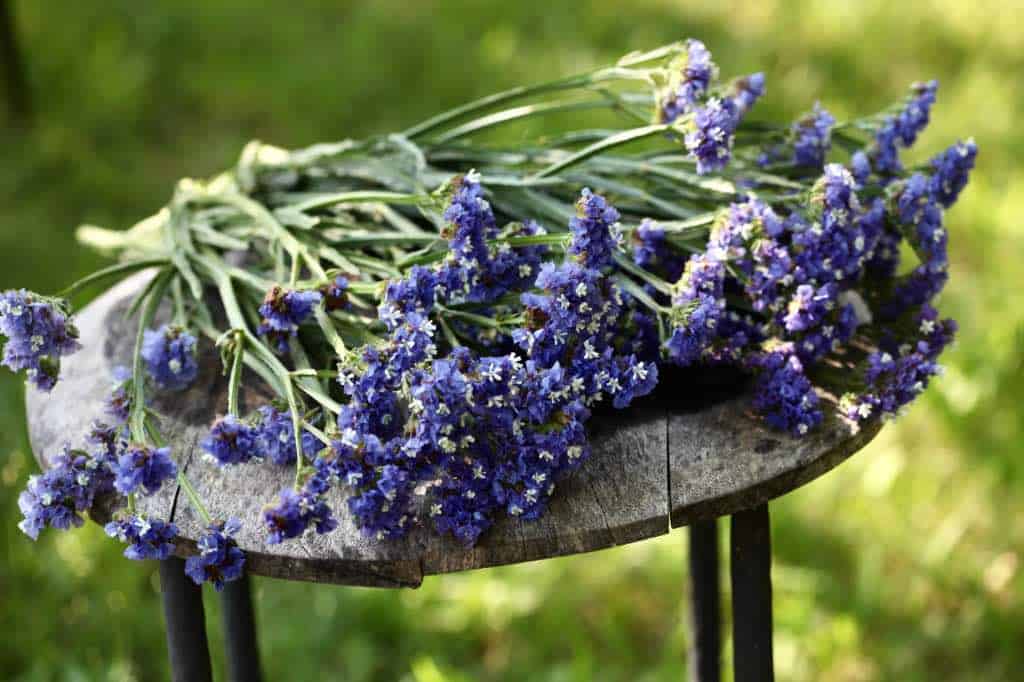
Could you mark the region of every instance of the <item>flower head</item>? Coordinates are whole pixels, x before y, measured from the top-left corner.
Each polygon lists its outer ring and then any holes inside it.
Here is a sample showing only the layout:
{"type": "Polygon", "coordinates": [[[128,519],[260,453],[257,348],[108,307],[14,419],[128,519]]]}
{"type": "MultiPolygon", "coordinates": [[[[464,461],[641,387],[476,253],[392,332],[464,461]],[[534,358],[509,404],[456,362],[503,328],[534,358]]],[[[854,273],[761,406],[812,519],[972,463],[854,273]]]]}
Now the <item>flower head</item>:
{"type": "Polygon", "coordinates": [[[218,464],[222,466],[243,463],[248,461],[259,454],[259,440],[260,432],[251,425],[230,414],[215,421],[208,436],[200,444],[201,448],[214,458],[218,464]]]}
{"type": "Polygon", "coordinates": [[[159,387],[168,390],[181,390],[188,387],[197,376],[198,368],[195,354],[197,342],[195,336],[180,327],[172,325],[165,325],[156,330],[145,330],[141,354],[150,376],[159,387]]]}
{"type": "Polygon", "coordinates": [[[598,269],[611,265],[613,254],[618,246],[617,224],[620,216],[617,210],[607,202],[604,197],[584,188],[576,204],[577,214],[570,220],[569,226],[573,236],[568,252],[576,257],[584,267],[598,269]]]}
{"type": "Polygon", "coordinates": [[[797,165],[815,168],[820,168],[824,165],[826,155],[829,151],[831,139],[831,128],[836,123],[833,116],[817,102],[813,111],[796,122],[791,129],[793,140],[793,160],[797,165]]]}
{"type": "Polygon", "coordinates": [[[130,545],[124,551],[124,556],[133,560],[146,560],[150,559],[161,560],[168,558],[173,553],[175,546],[173,542],[179,531],[174,524],[138,515],[134,515],[126,518],[108,523],[104,528],[107,535],[130,545]]]}
{"type": "Polygon", "coordinates": [[[114,468],[115,479],[114,486],[123,495],[134,493],[141,488],[144,494],[152,494],[158,491],[165,481],[177,476],[177,466],[170,456],[170,447],[157,448],[139,444],[129,444],[119,458],[114,468]]]}
{"type": "Polygon", "coordinates": [[[707,92],[711,84],[717,77],[718,69],[712,60],[711,54],[700,40],[687,39],[685,52],[675,59],[669,67],[672,71],[668,85],[662,96],[660,106],[660,116],[662,121],[667,123],[671,122],[683,114],[690,112],[697,103],[707,92]]]}
{"type": "Polygon", "coordinates": [[[16,372],[25,371],[27,377],[39,390],[50,391],[56,383],[60,368],[60,358],[79,350],[78,333],[67,317],[65,301],[47,299],[23,289],[3,292],[0,296],[0,333],[7,337],[1,364],[16,372]]]}
{"type": "Polygon", "coordinates": [[[272,341],[279,352],[287,351],[289,338],[296,334],[299,326],[312,314],[315,307],[320,304],[323,297],[319,291],[307,291],[287,290],[275,285],[266,295],[264,301],[258,309],[263,319],[257,330],[258,334],[268,337],[272,341]]]}
{"type": "MultiPolygon", "coordinates": [[[[239,425],[238,430],[241,441],[236,440],[238,453],[242,455],[241,448],[252,446],[251,452],[256,456],[270,460],[275,464],[282,466],[294,463],[296,458],[296,448],[294,434],[294,426],[291,414],[288,410],[279,410],[269,405],[258,407],[259,421],[255,427],[244,428],[239,425]]],[[[304,429],[300,435],[304,457],[314,455],[319,448],[319,441],[308,431],[304,429]]],[[[242,424],[233,419],[229,432],[235,430],[234,424],[242,424]]],[[[239,461],[247,461],[247,457],[239,461]]]]}
{"type": "Polygon", "coordinates": [[[62,453],[54,458],[49,469],[42,474],[30,477],[27,487],[19,496],[18,504],[24,518],[17,526],[32,539],[37,539],[39,532],[46,527],[64,530],[84,524],[81,514],[91,507],[97,490],[109,482],[109,471],[104,468],[99,460],[87,456],[81,452],[65,447],[62,453]]]}
{"type": "Polygon", "coordinates": [[[234,537],[241,529],[241,522],[234,517],[225,522],[213,522],[207,528],[207,532],[201,536],[197,543],[198,554],[191,556],[186,560],[185,573],[198,585],[209,581],[217,591],[223,590],[225,584],[242,577],[245,561],[245,555],[238,547],[234,537]]]}

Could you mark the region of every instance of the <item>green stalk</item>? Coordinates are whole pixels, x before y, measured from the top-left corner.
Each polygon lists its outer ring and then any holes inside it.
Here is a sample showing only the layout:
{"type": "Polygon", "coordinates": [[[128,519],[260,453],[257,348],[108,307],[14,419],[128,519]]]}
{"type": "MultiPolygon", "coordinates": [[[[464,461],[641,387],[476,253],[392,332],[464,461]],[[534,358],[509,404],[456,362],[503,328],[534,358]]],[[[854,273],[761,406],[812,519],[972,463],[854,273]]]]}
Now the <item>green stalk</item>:
{"type": "Polygon", "coordinates": [[[244,340],[242,336],[236,333],[234,342],[235,344],[235,350],[229,377],[228,392],[228,413],[236,417],[239,415],[238,396],[242,373],[244,350],[244,340]]]}
{"type": "Polygon", "coordinates": [[[156,275],[158,279],[153,289],[149,294],[140,316],[138,329],[133,353],[132,384],[133,391],[130,420],[130,429],[133,439],[140,443],[145,442],[145,382],[141,352],[145,332],[154,318],[173,271],[167,268],[156,275]]]}
{"type": "Polygon", "coordinates": [[[560,161],[552,164],[528,177],[531,179],[544,178],[581,162],[606,150],[666,132],[673,127],[669,124],[654,124],[648,126],[627,130],[590,145],[560,161]]]}
{"type": "Polygon", "coordinates": [[[388,204],[411,205],[418,205],[430,199],[426,195],[402,193],[383,191],[349,191],[310,198],[293,206],[294,210],[304,212],[341,204],[365,203],[382,202],[388,204]]]}

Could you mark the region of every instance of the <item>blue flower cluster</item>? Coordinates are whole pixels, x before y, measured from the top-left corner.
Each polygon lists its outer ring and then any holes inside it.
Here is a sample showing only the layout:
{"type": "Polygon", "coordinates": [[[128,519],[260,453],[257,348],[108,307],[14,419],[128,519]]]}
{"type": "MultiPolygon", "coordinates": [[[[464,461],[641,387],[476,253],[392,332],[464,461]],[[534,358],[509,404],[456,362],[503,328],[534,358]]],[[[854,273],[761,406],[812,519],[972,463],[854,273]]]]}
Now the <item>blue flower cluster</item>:
{"type": "Polygon", "coordinates": [[[274,286],[267,294],[258,311],[262,317],[261,323],[257,329],[257,333],[268,338],[280,353],[287,352],[289,339],[297,333],[299,327],[313,312],[315,307],[321,303],[323,296],[319,291],[308,291],[286,290],[279,286],[274,286]]]}
{"type": "Polygon", "coordinates": [[[50,467],[44,474],[31,476],[25,491],[19,495],[18,504],[24,518],[19,524],[19,528],[32,539],[36,539],[40,531],[46,527],[63,530],[80,526],[85,522],[80,514],[89,510],[98,491],[102,488],[109,486],[111,475],[110,471],[99,458],[90,457],[87,453],[66,448],[50,462],[50,467]]]}
{"type": "Polygon", "coordinates": [[[663,94],[660,106],[660,114],[663,121],[670,122],[693,109],[705,94],[718,75],[718,69],[712,60],[712,54],[700,40],[688,39],[685,45],[685,50],[670,66],[670,81],[663,94]]]}
{"type": "MultiPolygon", "coordinates": [[[[502,234],[498,228],[491,205],[484,197],[484,189],[476,172],[471,172],[463,176],[457,176],[448,188],[449,201],[443,215],[447,224],[442,230],[442,236],[449,240],[451,256],[435,275],[436,279],[429,288],[432,292],[435,285],[448,303],[486,303],[495,301],[504,294],[522,287],[536,272],[543,249],[536,246],[516,249],[505,243],[497,247],[488,243],[500,235],[504,237],[526,236],[543,233],[541,227],[533,221],[513,225],[502,234]]],[[[416,310],[427,310],[433,304],[425,288],[421,288],[416,310]]],[[[424,287],[426,268],[417,271],[407,286],[424,287]]]]}
{"type": "Polygon", "coordinates": [[[670,246],[664,228],[650,219],[644,219],[633,233],[633,260],[635,264],[657,275],[667,282],[673,283],[679,279],[685,266],[685,259],[675,250],[670,246]]]}
{"type": "Polygon", "coordinates": [[[618,249],[621,239],[618,229],[619,214],[617,210],[608,204],[604,197],[593,193],[588,188],[584,188],[576,204],[577,215],[570,220],[569,227],[572,234],[572,240],[568,252],[576,258],[585,269],[599,270],[611,266],[614,252],[618,249]]]}
{"type": "Polygon", "coordinates": [[[68,319],[65,302],[46,298],[25,290],[10,290],[0,294],[0,333],[7,337],[1,364],[16,372],[25,372],[27,378],[39,389],[48,392],[56,385],[60,369],[60,358],[70,354],[79,349],[78,332],[68,319]]]}
{"type": "Polygon", "coordinates": [[[172,325],[165,325],[156,330],[145,330],[141,354],[145,362],[148,373],[159,388],[166,390],[181,390],[188,387],[195,380],[198,370],[196,358],[196,349],[197,341],[195,336],[180,327],[172,325]]]}
{"type": "MultiPolygon", "coordinates": [[[[704,251],[692,255],[676,285],[672,303],[673,330],[665,345],[665,354],[678,365],[725,362],[754,370],[760,377],[755,405],[772,425],[802,435],[822,418],[804,369],[845,345],[863,325],[877,319],[893,322],[927,311],[948,277],[947,232],[943,225],[943,209],[952,204],[965,186],[977,152],[974,142],[958,143],[931,161],[932,174],[915,173],[905,180],[889,183],[885,198],[861,199],[864,183],[840,164],[826,164],[803,209],[790,208],[784,218],[756,197],[731,205],[716,222],[704,251]],[[906,237],[921,261],[909,275],[895,279],[900,243],[906,237]],[[741,294],[746,315],[731,308],[729,297],[741,294]]],[[[940,323],[930,317],[920,324],[946,330],[943,343],[931,338],[925,349],[899,354],[890,349],[870,358],[879,369],[868,375],[868,386],[895,371],[901,378],[884,381],[884,390],[869,392],[853,403],[862,413],[890,413],[911,399],[934,371],[934,358],[951,336],[947,321],[940,323]]],[[[893,121],[901,145],[909,145],[926,121],[934,87],[921,88],[915,101],[893,121]]],[[[641,265],[656,273],[653,248],[649,247],[636,258],[641,265]]]]}
{"type": "Polygon", "coordinates": [[[771,426],[798,436],[804,435],[821,422],[823,417],[819,404],[819,399],[811,383],[804,373],[804,367],[796,355],[792,353],[792,347],[787,348],[783,345],[761,355],[756,362],[760,373],[756,387],[753,405],[771,426]]]}
{"type": "Polygon", "coordinates": [[[834,118],[820,103],[816,103],[813,112],[797,121],[792,128],[793,161],[796,165],[814,168],[821,168],[824,164],[831,142],[831,130],[835,122],[834,118]]]}
{"type": "Polygon", "coordinates": [[[493,301],[493,290],[478,296],[450,285],[452,268],[473,268],[479,275],[501,258],[487,243],[493,233],[493,216],[476,178],[471,175],[458,181],[445,214],[453,257],[436,268],[413,267],[407,278],[388,284],[378,314],[389,334],[384,343],[366,346],[357,354],[344,358],[339,379],[348,398],[337,419],[338,437],[317,455],[298,490],[283,489],[277,502],[264,510],[263,521],[273,543],[307,532],[329,532],[338,524],[327,502],[327,492],[338,484],[349,487],[348,510],[363,532],[378,539],[399,536],[425,517],[440,531],[471,545],[492,523],[498,511],[528,519],[538,518],[559,479],[577,467],[588,454],[585,427],[590,405],[606,397],[618,408],[651,391],[657,381],[657,365],[620,351],[614,342],[627,300],[607,273],[618,245],[615,227],[619,215],[602,196],[584,190],[578,204],[578,215],[570,222],[571,241],[566,262],[539,266],[541,253],[528,247],[517,249],[523,282],[504,281],[505,290],[520,290],[526,324],[510,330],[511,352],[487,357],[457,345],[439,359],[436,324],[431,319],[437,304],[493,301]]]}
{"type": "Polygon", "coordinates": [[[659,118],[665,123],[680,122],[685,146],[696,162],[699,175],[721,170],[730,160],[736,130],[744,116],[765,91],[765,79],[763,74],[757,73],[733,80],[727,89],[716,91],[713,85],[717,77],[717,70],[706,47],[700,41],[688,40],[684,53],[670,63],[666,86],[659,95],[659,118]]]}
{"type": "Polygon", "coordinates": [[[170,557],[176,547],[173,542],[179,532],[174,524],[142,516],[133,515],[126,518],[109,522],[105,527],[106,534],[129,545],[124,552],[124,556],[133,560],[162,560],[170,557]]]}
{"type": "Polygon", "coordinates": [[[211,429],[209,436],[200,443],[201,448],[212,457],[221,466],[245,463],[256,456],[258,439],[261,434],[250,424],[234,416],[229,414],[215,421],[211,429]]]}
{"type": "Polygon", "coordinates": [[[952,341],[957,329],[955,322],[950,319],[940,320],[937,311],[928,304],[922,306],[914,318],[917,325],[914,343],[906,343],[905,339],[892,336],[883,340],[880,349],[869,356],[864,376],[866,389],[863,393],[846,395],[841,402],[841,408],[847,417],[859,421],[875,416],[896,414],[925,390],[931,377],[940,373],[941,368],[937,361],[938,356],[952,341]]]}
{"type": "Polygon", "coordinates": [[[238,547],[234,537],[241,529],[241,522],[235,518],[231,518],[224,522],[213,522],[207,528],[207,532],[201,536],[197,543],[198,554],[188,557],[185,566],[185,572],[198,586],[209,581],[217,591],[223,590],[225,583],[233,581],[242,576],[245,562],[245,555],[238,547]]]}
{"type": "Polygon", "coordinates": [[[157,448],[140,444],[129,444],[118,458],[113,468],[115,477],[114,484],[117,491],[123,495],[135,493],[140,491],[148,495],[157,492],[166,481],[177,476],[177,466],[170,456],[170,448],[166,447],[157,448]]]}
{"type": "Polygon", "coordinates": [[[926,83],[914,83],[911,89],[911,95],[903,109],[897,114],[886,119],[876,133],[873,145],[866,153],[874,172],[883,176],[897,174],[902,170],[902,164],[899,159],[898,149],[912,146],[929,121],[931,107],[935,103],[938,81],[933,80],[926,83]]]}

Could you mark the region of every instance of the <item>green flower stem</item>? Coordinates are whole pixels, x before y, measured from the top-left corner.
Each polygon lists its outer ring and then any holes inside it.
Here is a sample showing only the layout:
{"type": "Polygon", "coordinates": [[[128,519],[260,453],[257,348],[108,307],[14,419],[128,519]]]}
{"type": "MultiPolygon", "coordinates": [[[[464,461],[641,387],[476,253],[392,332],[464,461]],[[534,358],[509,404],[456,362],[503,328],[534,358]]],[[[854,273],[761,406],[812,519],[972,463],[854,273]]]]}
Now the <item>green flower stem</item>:
{"type": "Polygon", "coordinates": [[[315,315],[317,323],[334,351],[339,357],[343,357],[347,351],[346,345],[322,305],[318,305],[315,309],[315,315]]]}
{"type": "Polygon", "coordinates": [[[62,298],[68,296],[89,285],[121,276],[126,276],[135,271],[151,267],[161,267],[169,265],[168,257],[155,257],[119,263],[106,267],[76,281],[58,292],[54,295],[62,298]]]}
{"type": "Polygon", "coordinates": [[[588,146],[560,161],[550,165],[528,177],[532,178],[543,178],[554,174],[579,163],[606,150],[652,136],[662,134],[673,128],[671,124],[655,124],[621,132],[588,146]]]}
{"type": "Polygon", "coordinates": [[[130,419],[130,429],[133,439],[140,443],[145,442],[145,379],[141,352],[145,332],[149,327],[155,317],[156,313],[173,273],[171,269],[165,268],[156,275],[156,280],[153,288],[149,293],[139,319],[139,324],[133,354],[132,377],[132,399],[130,419]]]}
{"type": "Polygon", "coordinates": [[[403,131],[400,135],[411,140],[471,114],[493,108],[515,100],[545,94],[589,87],[602,83],[620,80],[640,80],[653,84],[651,71],[628,68],[649,61],[662,59],[679,50],[679,46],[667,46],[647,53],[633,55],[635,61],[620,60],[618,65],[531,86],[521,86],[487,96],[434,116],[403,131]]]}
{"type": "Polygon", "coordinates": [[[453,348],[457,348],[463,346],[448,323],[443,316],[438,316],[438,322],[445,337],[449,344],[453,348]]]}
{"type": "Polygon", "coordinates": [[[297,377],[311,377],[332,379],[338,377],[338,372],[334,370],[312,369],[297,369],[290,372],[291,375],[297,377]]]}
{"type": "Polygon", "coordinates": [[[228,387],[228,413],[234,416],[239,416],[238,396],[242,374],[244,351],[244,337],[237,331],[234,335],[234,354],[230,371],[228,387]]]}
{"type": "Polygon", "coordinates": [[[318,196],[310,198],[296,204],[292,208],[301,213],[337,205],[352,204],[380,203],[402,205],[420,205],[430,201],[429,196],[420,194],[412,194],[382,191],[349,191],[318,196]]]}
{"type": "Polygon", "coordinates": [[[620,273],[614,276],[615,281],[628,293],[645,305],[652,311],[656,313],[660,316],[665,315],[671,312],[671,308],[660,305],[652,298],[638,285],[633,280],[620,273]]]}
{"type": "Polygon", "coordinates": [[[559,101],[525,105],[508,109],[478,118],[450,130],[438,136],[431,141],[433,145],[442,145],[474,133],[506,123],[549,114],[607,108],[615,104],[615,100],[609,96],[602,99],[570,102],[559,101]]]}
{"type": "Polygon", "coordinates": [[[177,476],[177,482],[188,498],[190,503],[202,519],[204,524],[208,526],[212,523],[212,517],[202,502],[197,492],[183,471],[179,468],[177,476]]]}
{"type": "Polygon", "coordinates": [[[616,264],[623,270],[633,275],[650,284],[658,291],[670,296],[673,294],[673,287],[667,282],[638,266],[628,257],[620,251],[615,251],[614,256],[616,264]]]}
{"type": "Polygon", "coordinates": [[[323,443],[324,445],[328,447],[332,445],[332,441],[323,431],[316,427],[307,420],[302,420],[302,427],[323,443]]]}
{"type": "Polygon", "coordinates": [[[203,263],[210,271],[214,279],[229,322],[232,326],[240,330],[246,340],[261,357],[273,373],[280,380],[291,415],[296,449],[296,485],[300,482],[303,458],[301,443],[300,414],[294,390],[293,379],[280,360],[249,331],[244,315],[238,303],[229,274],[220,265],[216,259],[207,255],[199,255],[203,263]]]}

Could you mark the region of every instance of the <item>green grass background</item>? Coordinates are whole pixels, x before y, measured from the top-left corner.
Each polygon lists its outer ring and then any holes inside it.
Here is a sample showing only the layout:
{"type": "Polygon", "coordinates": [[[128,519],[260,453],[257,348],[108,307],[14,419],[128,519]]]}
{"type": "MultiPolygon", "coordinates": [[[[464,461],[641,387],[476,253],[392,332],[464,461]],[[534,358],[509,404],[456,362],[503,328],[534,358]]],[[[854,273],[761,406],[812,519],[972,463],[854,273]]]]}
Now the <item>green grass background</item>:
{"type": "MultiPolygon", "coordinates": [[[[1010,680],[1024,670],[1024,516],[1020,502],[1024,481],[1022,338],[1024,334],[1024,125],[1024,47],[1021,0],[680,2],[660,0],[578,2],[386,0],[371,2],[204,0],[20,1],[14,1],[37,114],[31,132],[0,129],[0,286],[53,291],[101,262],[72,241],[77,223],[126,226],[162,205],[178,177],[208,175],[230,165],[251,137],[289,146],[392,130],[478,94],[585,69],[626,52],[689,36],[703,38],[727,75],[761,68],[768,74],[769,95],[758,107],[761,116],[794,117],[820,98],[839,118],[873,111],[902,95],[909,81],[937,76],[942,84],[932,124],[915,154],[924,158],[960,137],[974,135],[982,149],[972,184],[949,217],[953,277],[940,307],[962,323],[958,345],[945,356],[948,374],[869,447],[832,474],[773,504],[777,676],[785,680],[1010,680]]],[[[263,662],[270,680],[679,680],[685,663],[684,534],[678,531],[661,539],[591,555],[430,579],[418,591],[384,591],[256,580],[263,662]]],[[[5,373],[0,387],[0,678],[19,680],[155,680],[167,674],[154,564],[128,563],[95,526],[70,534],[48,533],[34,545],[17,530],[16,496],[35,466],[27,446],[20,384],[5,373]]],[[[223,666],[215,599],[207,600],[216,666],[223,666]]]]}

